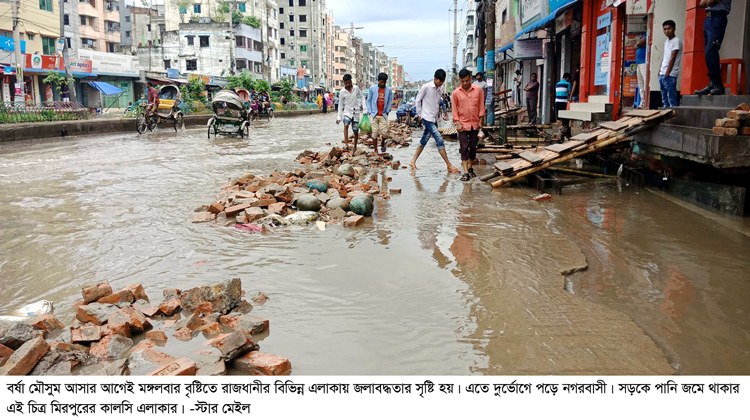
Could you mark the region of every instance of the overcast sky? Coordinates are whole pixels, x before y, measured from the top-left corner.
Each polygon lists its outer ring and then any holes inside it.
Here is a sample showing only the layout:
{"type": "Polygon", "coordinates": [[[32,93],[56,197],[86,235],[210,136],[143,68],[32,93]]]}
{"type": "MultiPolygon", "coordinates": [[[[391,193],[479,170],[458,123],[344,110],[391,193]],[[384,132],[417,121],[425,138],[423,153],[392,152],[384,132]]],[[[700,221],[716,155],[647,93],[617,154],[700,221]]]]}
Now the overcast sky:
{"type": "MultiPolygon", "coordinates": [[[[355,27],[364,27],[355,31],[355,35],[376,46],[383,45],[380,49],[386,52],[389,56],[398,58],[399,63],[403,64],[409,80],[418,80],[431,79],[436,68],[450,69],[452,61],[452,52],[451,35],[453,28],[452,0],[326,0],[326,7],[332,11],[335,25],[347,27],[353,22],[355,27]]],[[[459,0],[459,9],[465,8],[466,0],[459,0]]],[[[459,31],[461,30],[462,12],[459,12],[459,31]]],[[[459,63],[461,51],[459,50],[459,63]]]]}

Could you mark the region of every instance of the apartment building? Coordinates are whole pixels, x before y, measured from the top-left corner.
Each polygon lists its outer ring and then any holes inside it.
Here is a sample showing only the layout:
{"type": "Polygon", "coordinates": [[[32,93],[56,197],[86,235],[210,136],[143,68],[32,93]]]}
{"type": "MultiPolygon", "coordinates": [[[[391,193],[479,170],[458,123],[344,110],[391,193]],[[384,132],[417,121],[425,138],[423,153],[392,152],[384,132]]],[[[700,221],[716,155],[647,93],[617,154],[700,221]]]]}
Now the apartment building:
{"type": "MultiPolygon", "coordinates": [[[[113,0],[65,0],[63,14],[64,31],[67,47],[74,55],[80,49],[85,49],[113,53],[119,51],[120,38],[120,2],[113,0]]],[[[56,24],[59,33],[59,20],[56,24]]]]}
{"type": "Polygon", "coordinates": [[[324,0],[282,0],[279,4],[279,22],[280,60],[282,65],[290,67],[297,67],[305,70],[305,75],[309,74],[309,80],[305,81],[306,87],[315,86],[325,86],[326,82],[325,72],[326,68],[325,56],[327,51],[326,44],[326,28],[328,16],[324,0]]]}

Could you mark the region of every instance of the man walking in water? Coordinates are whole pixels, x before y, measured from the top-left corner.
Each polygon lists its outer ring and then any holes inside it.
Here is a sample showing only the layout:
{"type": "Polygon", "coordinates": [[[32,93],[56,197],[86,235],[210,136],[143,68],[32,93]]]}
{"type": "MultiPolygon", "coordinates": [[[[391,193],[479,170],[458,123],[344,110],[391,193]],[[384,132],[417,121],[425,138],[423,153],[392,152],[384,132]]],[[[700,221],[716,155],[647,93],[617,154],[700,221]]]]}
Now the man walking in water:
{"type": "Polygon", "coordinates": [[[344,143],[348,145],[349,141],[348,134],[348,128],[351,124],[354,135],[354,145],[352,153],[356,151],[358,140],[359,127],[358,125],[362,110],[363,96],[359,87],[353,85],[351,74],[346,74],[343,76],[344,88],[340,90],[339,97],[339,104],[336,124],[339,124],[343,119],[344,125],[344,143]]]}
{"type": "Polygon", "coordinates": [[[381,153],[386,153],[386,147],[385,143],[388,135],[388,114],[391,109],[393,96],[391,87],[386,85],[388,77],[386,73],[380,73],[378,76],[378,83],[369,88],[367,100],[367,110],[371,117],[373,145],[375,153],[377,153],[379,138],[381,145],[381,153]]]}
{"type": "Polygon", "coordinates": [[[465,68],[459,72],[459,87],[452,92],[452,105],[453,121],[456,126],[460,146],[461,162],[464,172],[461,177],[461,181],[468,181],[475,176],[473,169],[473,165],[476,155],[479,131],[483,125],[482,121],[487,113],[484,102],[484,92],[478,85],[472,84],[471,71],[465,68]]]}
{"type": "Polygon", "coordinates": [[[444,142],[437,128],[437,117],[440,109],[439,108],[440,99],[443,93],[442,87],[446,78],[446,72],[442,69],[438,69],[434,74],[434,80],[423,85],[417,95],[415,103],[417,115],[421,118],[424,126],[424,131],[410,165],[413,170],[417,169],[416,162],[430,138],[431,135],[435,140],[438,151],[445,163],[449,173],[457,173],[460,171],[451,164],[446,154],[444,142]]]}

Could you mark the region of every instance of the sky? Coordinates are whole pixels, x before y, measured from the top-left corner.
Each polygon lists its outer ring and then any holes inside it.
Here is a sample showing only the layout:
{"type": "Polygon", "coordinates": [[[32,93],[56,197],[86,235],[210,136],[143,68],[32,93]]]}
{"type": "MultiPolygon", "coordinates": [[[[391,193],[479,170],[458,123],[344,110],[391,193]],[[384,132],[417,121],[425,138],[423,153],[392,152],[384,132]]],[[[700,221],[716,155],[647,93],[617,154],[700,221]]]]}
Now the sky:
{"type": "MultiPolygon", "coordinates": [[[[384,45],[380,49],[391,57],[397,57],[407,74],[407,79],[412,81],[432,79],[435,70],[439,68],[449,71],[452,61],[452,39],[453,23],[453,0],[326,0],[326,7],[332,11],[335,25],[350,27],[351,23],[363,29],[355,29],[355,35],[376,46],[384,45]]],[[[465,14],[465,0],[458,0],[459,9],[464,9],[463,14],[459,11],[458,18],[459,31],[461,31],[461,23],[465,14]]],[[[459,49],[457,60],[461,62],[459,49]]]]}

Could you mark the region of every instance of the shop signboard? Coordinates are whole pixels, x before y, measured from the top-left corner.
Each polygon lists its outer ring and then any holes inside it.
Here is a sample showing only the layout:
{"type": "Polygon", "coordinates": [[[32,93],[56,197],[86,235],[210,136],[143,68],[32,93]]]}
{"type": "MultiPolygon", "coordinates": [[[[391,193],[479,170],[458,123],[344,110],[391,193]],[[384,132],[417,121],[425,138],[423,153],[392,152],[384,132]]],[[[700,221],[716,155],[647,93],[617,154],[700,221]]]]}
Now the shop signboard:
{"type": "Polygon", "coordinates": [[[514,41],[514,57],[517,59],[535,59],[543,57],[543,39],[533,38],[535,39],[519,39],[514,41]]]}
{"type": "Polygon", "coordinates": [[[2,36],[0,36],[0,50],[10,51],[14,51],[15,47],[14,39],[10,37],[2,36]]]}
{"type": "Polygon", "coordinates": [[[91,50],[79,49],[78,61],[90,60],[92,64],[91,72],[100,75],[110,75],[134,77],[139,77],[139,72],[136,60],[133,56],[111,53],[100,52],[91,50]]]}
{"type": "Polygon", "coordinates": [[[56,55],[44,55],[36,53],[34,54],[25,54],[25,68],[29,69],[40,70],[49,70],[62,69],[62,66],[59,65],[56,55]]]}
{"type": "Polygon", "coordinates": [[[530,23],[531,20],[536,17],[538,18],[541,14],[542,10],[542,0],[521,0],[521,19],[523,24],[530,23]]]}
{"type": "Polygon", "coordinates": [[[627,0],[626,7],[626,14],[644,14],[648,13],[648,0],[627,0]]]}
{"type": "Polygon", "coordinates": [[[624,79],[623,82],[623,96],[628,97],[634,97],[637,86],[637,70],[636,57],[637,43],[640,38],[641,34],[627,34],[625,38],[625,44],[623,74],[624,79]]]}
{"type": "Polygon", "coordinates": [[[608,11],[607,12],[603,14],[598,16],[597,21],[597,29],[601,29],[609,27],[611,24],[611,13],[612,12],[608,11]]]}
{"type": "Polygon", "coordinates": [[[609,81],[610,53],[610,38],[609,34],[604,34],[596,37],[596,54],[595,77],[595,86],[607,86],[609,81]]]}
{"type": "Polygon", "coordinates": [[[92,73],[93,66],[91,60],[79,59],[71,63],[71,67],[70,70],[72,71],[84,73],[92,73]]]}

